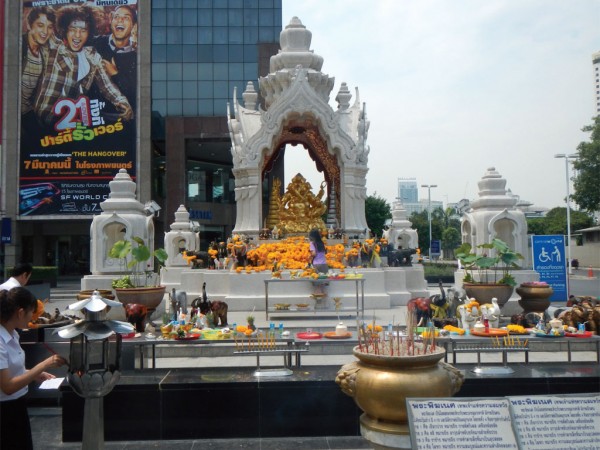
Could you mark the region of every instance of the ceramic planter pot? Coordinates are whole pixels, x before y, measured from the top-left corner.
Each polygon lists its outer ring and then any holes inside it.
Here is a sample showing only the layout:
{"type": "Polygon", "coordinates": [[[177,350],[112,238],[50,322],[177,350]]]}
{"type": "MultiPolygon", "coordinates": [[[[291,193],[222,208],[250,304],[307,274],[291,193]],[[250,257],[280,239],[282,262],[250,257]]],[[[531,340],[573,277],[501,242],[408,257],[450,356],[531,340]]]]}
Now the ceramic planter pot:
{"type": "Polygon", "coordinates": [[[358,361],[345,365],[337,372],[336,381],[344,393],[354,398],[355,402],[364,412],[360,419],[363,426],[377,432],[409,435],[407,410],[405,401],[407,397],[449,397],[458,392],[464,380],[462,373],[450,365],[441,361],[445,354],[445,349],[439,348],[431,354],[412,356],[394,356],[367,354],[361,352],[357,346],[353,352],[358,361]]]}
{"type": "Polygon", "coordinates": [[[118,299],[123,305],[132,304],[138,304],[146,306],[148,311],[147,317],[150,317],[151,315],[160,304],[163,299],[166,287],[164,286],[158,286],[156,287],[121,288],[116,288],[115,291],[118,299]]]}
{"type": "Polygon", "coordinates": [[[533,312],[542,313],[549,307],[551,303],[550,298],[553,294],[553,290],[551,286],[537,286],[521,285],[516,288],[516,291],[520,296],[519,304],[523,309],[525,313],[533,312]]]}
{"type": "Polygon", "coordinates": [[[493,283],[463,283],[463,287],[469,298],[475,298],[479,304],[492,303],[492,298],[496,298],[498,301],[498,305],[502,308],[509,300],[514,290],[513,286],[493,283]]]}

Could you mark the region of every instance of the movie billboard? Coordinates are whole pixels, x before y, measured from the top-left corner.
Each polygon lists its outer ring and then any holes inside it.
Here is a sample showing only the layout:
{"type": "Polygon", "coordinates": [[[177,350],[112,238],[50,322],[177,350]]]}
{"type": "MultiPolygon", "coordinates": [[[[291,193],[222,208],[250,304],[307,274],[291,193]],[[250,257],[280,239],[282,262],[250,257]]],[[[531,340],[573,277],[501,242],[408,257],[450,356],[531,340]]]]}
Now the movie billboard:
{"type": "Polygon", "coordinates": [[[132,177],[136,177],[136,157],[137,28],[137,0],[101,0],[87,1],[65,0],[23,1],[20,93],[21,131],[19,173],[19,215],[24,216],[98,214],[101,210],[99,204],[107,198],[109,193],[108,183],[121,168],[125,168],[132,177]]]}

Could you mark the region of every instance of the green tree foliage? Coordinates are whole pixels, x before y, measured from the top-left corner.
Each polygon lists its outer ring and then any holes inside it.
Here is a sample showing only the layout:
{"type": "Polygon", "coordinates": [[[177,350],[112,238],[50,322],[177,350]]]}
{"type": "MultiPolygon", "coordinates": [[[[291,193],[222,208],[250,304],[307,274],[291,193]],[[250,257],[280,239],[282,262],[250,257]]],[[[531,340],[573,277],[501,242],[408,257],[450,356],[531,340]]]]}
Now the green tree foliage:
{"type": "MultiPolygon", "coordinates": [[[[527,219],[528,233],[538,235],[567,235],[567,230],[566,207],[556,207],[549,211],[545,217],[527,219]]],[[[590,215],[584,212],[571,210],[570,214],[571,224],[571,231],[572,233],[580,229],[587,228],[594,225],[594,220],[590,215]]]]}
{"type": "Polygon", "coordinates": [[[384,224],[386,220],[391,218],[391,208],[389,204],[375,192],[373,195],[369,196],[365,199],[365,209],[367,224],[372,234],[381,238],[384,224]]]}
{"type": "Polygon", "coordinates": [[[444,259],[454,259],[454,249],[460,246],[461,242],[461,237],[459,229],[449,226],[443,231],[442,236],[442,248],[444,251],[444,259]]]}
{"type": "MultiPolygon", "coordinates": [[[[460,221],[454,210],[451,208],[444,209],[440,208],[433,210],[431,215],[432,240],[441,240],[445,258],[451,258],[452,249],[456,248],[460,243],[460,221]]],[[[428,212],[425,210],[417,213],[413,213],[410,217],[413,229],[417,230],[419,238],[419,245],[423,254],[428,254],[430,242],[429,241],[429,229],[428,212]]]]}
{"type": "MultiPolygon", "coordinates": [[[[412,224],[412,228],[416,230],[418,234],[418,238],[419,242],[418,244],[421,249],[422,255],[427,254],[429,246],[429,241],[428,214],[426,210],[420,212],[416,212],[411,215],[409,219],[412,224]]],[[[433,234],[433,225],[432,227],[432,234],[435,238],[435,234],[433,234]]]]}
{"type": "MultiPolygon", "coordinates": [[[[544,235],[548,234],[546,231],[546,219],[543,217],[537,217],[533,218],[528,218],[527,221],[528,233],[535,235],[544,235]]],[[[566,217],[565,222],[566,224],[566,217]]]]}
{"type": "MultiPolygon", "coordinates": [[[[545,216],[546,224],[546,232],[543,234],[558,234],[567,235],[567,230],[566,207],[558,207],[550,210],[545,216]]],[[[587,228],[593,226],[593,219],[587,214],[583,212],[571,210],[570,214],[571,228],[571,233],[579,229],[587,228]]]]}
{"type": "Polygon", "coordinates": [[[574,191],[572,198],[582,209],[591,213],[600,211],[600,190],[599,186],[600,180],[600,116],[594,117],[594,124],[586,126],[582,129],[585,132],[591,132],[591,142],[581,142],[577,148],[578,152],[577,159],[573,161],[573,166],[576,172],[574,179],[574,191]]]}

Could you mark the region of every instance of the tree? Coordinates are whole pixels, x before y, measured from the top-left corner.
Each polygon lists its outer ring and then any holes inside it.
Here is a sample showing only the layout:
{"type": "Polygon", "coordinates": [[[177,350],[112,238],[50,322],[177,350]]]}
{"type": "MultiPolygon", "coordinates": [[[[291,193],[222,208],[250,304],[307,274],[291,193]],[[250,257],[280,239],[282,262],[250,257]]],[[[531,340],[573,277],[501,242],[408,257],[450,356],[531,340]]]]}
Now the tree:
{"type": "MultiPolygon", "coordinates": [[[[567,235],[566,211],[566,207],[557,207],[549,210],[544,219],[545,223],[545,234],[554,235],[554,234],[561,235],[567,235]]],[[[592,218],[586,213],[580,211],[576,211],[570,210],[571,232],[581,229],[593,226],[594,222],[592,218]]]]}
{"type": "Polygon", "coordinates": [[[546,232],[546,221],[544,217],[537,217],[533,218],[527,218],[527,228],[529,234],[538,235],[543,235],[550,234],[546,232]]]}
{"type": "Polygon", "coordinates": [[[426,254],[424,250],[429,248],[428,216],[427,210],[412,213],[409,219],[412,224],[412,229],[416,229],[418,236],[418,244],[422,251],[422,254],[426,254]]]}
{"type": "Polygon", "coordinates": [[[449,259],[454,259],[454,251],[461,243],[461,236],[460,231],[453,227],[447,227],[442,234],[442,248],[444,251],[444,258],[449,259]]]}
{"type": "Polygon", "coordinates": [[[591,213],[600,211],[600,191],[599,187],[600,167],[600,115],[594,118],[594,124],[586,126],[582,129],[585,132],[591,132],[591,142],[581,142],[576,149],[578,150],[577,159],[572,163],[577,175],[573,178],[574,192],[571,198],[578,204],[580,208],[591,213]]]}
{"type": "MultiPolygon", "coordinates": [[[[437,208],[431,211],[431,227],[432,231],[431,235],[433,240],[442,240],[442,249],[446,250],[456,248],[460,243],[460,221],[452,207],[445,210],[441,208],[437,208]],[[457,242],[450,248],[450,242],[457,242]],[[456,230],[456,235],[451,231],[449,229],[456,230]],[[446,238],[446,233],[449,233],[446,238]]],[[[413,229],[417,230],[419,237],[419,244],[423,254],[427,253],[430,246],[429,235],[429,227],[428,210],[413,213],[410,217],[413,229]]],[[[449,252],[445,252],[446,258],[449,252]]]]}
{"type": "Polygon", "coordinates": [[[378,197],[376,191],[372,196],[368,196],[365,200],[365,209],[367,224],[373,235],[382,236],[383,228],[386,220],[391,218],[391,208],[384,198],[378,197]]]}

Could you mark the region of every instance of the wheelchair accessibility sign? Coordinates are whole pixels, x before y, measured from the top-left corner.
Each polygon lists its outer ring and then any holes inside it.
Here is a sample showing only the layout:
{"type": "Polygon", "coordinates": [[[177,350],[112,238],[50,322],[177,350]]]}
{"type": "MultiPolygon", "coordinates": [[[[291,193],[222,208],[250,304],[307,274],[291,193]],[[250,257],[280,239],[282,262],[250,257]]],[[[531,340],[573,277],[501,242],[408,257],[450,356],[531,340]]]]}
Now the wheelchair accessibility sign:
{"type": "Polygon", "coordinates": [[[560,235],[545,235],[541,236],[533,235],[532,238],[533,269],[540,274],[540,281],[544,281],[551,285],[554,292],[550,300],[559,301],[564,301],[568,299],[567,284],[567,263],[565,253],[565,243],[564,236],[560,235]]]}

